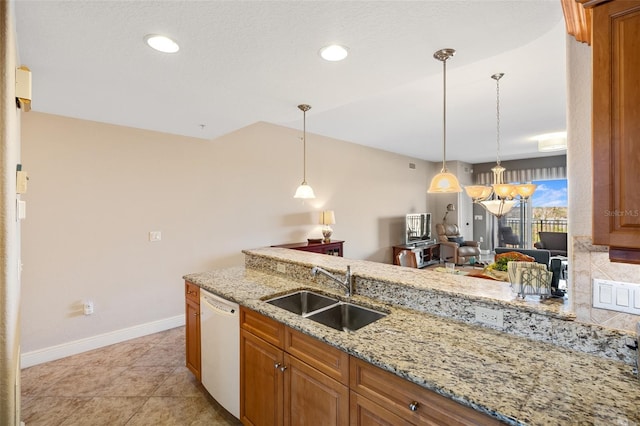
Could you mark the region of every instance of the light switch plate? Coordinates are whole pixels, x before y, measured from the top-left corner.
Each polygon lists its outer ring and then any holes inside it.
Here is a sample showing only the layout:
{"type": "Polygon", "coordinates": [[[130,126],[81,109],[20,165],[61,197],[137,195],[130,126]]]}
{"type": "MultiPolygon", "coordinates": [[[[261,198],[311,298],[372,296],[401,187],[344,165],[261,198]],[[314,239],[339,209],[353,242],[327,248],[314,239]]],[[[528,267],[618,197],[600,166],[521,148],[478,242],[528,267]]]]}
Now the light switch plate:
{"type": "Polygon", "coordinates": [[[603,309],[640,315],[640,284],[622,282],[600,279],[593,279],[593,307],[603,309]]]}

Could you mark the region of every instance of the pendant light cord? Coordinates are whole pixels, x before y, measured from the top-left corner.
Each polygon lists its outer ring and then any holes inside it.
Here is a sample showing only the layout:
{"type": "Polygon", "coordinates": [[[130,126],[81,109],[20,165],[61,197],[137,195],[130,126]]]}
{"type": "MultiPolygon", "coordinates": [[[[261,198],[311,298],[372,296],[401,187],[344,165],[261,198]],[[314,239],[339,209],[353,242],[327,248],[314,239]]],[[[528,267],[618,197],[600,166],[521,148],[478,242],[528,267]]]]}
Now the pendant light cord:
{"type": "Polygon", "coordinates": [[[297,106],[303,113],[303,184],[307,185],[306,178],[306,112],[312,107],[306,104],[302,104],[297,106]]]}
{"type": "Polygon", "coordinates": [[[306,184],[306,109],[303,109],[303,184],[306,184]]]}
{"type": "Polygon", "coordinates": [[[447,172],[446,163],[446,65],[447,57],[443,61],[443,161],[442,172],[447,172]]]}
{"type": "Polygon", "coordinates": [[[496,114],[497,118],[496,122],[497,146],[497,164],[500,165],[500,111],[500,107],[499,84],[499,79],[496,79],[496,100],[497,98],[496,107],[496,114]]]}
{"type": "Polygon", "coordinates": [[[497,146],[497,164],[499,167],[501,162],[500,157],[500,95],[499,80],[503,77],[504,73],[498,73],[491,76],[496,82],[496,124],[497,146]]]}

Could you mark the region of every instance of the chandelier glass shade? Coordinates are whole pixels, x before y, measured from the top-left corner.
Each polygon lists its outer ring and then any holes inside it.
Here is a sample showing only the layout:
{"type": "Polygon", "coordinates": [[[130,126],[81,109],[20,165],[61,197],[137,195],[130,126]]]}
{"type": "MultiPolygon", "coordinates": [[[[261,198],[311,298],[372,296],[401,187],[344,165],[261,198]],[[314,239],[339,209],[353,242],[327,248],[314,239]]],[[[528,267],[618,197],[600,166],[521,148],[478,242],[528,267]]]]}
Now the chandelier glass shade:
{"type": "Polygon", "coordinates": [[[491,76],[496,82],[496,87],[497,147],[497,163],[491,170],[493,174],[493,183],[491,186],[481,185],[470,185],[465,187],[465,191],[472,201],[483,206],[488,212],[497,217],[500,218],[508,213],[517,205],[520,200],[526,201],[532,196],[536,189],[536,185],[531,183],[519,184],[504,183],[504,172],[507,170],[501,165],[500,156],[500,121],[499,80],[503,77],[504,73],[498,73],[491,76]]]}
{"type": "Polygon", "coordinates": [[[446,164],[446,61],[455,54],[455,49],[441,49],[433,54],[435,59],[442,61],[443,65],[443,159],[441,172],[434,177],[427,192],[430,193],[454,193],[461,192],[462,189],[456,176],[448,171],[446,164]]]}
{"type": "Polygon", "coordinates": [[[315,195],[313,190],[311,186],[306,182],[306,112],[312,107],[303,103],[302,105],[298,105],[298,107],[303,113],[303,180],[301,184],[297,189],[295,193],[294,198],[299,199],[314,199],[315,195]]]}

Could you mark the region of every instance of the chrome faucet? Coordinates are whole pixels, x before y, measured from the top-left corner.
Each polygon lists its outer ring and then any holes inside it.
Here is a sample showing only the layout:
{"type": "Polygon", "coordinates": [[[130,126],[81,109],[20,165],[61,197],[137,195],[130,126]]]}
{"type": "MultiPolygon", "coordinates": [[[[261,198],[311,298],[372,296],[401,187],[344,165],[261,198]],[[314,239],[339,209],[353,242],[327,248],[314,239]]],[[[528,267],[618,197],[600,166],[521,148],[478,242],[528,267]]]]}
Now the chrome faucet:
{"type": "Polygon", "coordinates": [[[316,276],[320,273],[328,277],[339,284],[345,288],[345,296],[349,297],[354,294],[354,290],[353,283],[350,266],[347,266],[347,270],[346,272],[344,282],[338,277],[323,269],[315,265],[311,270],[311,275],[316,276]]]}

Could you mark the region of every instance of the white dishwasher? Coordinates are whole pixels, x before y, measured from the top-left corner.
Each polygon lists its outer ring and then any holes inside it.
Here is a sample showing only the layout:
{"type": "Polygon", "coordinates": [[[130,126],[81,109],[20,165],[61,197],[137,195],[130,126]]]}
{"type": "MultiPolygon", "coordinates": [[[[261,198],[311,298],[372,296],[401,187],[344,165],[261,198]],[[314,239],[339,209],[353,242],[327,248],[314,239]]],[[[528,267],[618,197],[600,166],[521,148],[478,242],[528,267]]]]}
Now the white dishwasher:
{"type": "Polygon", "coordinates": [[[216,401],[237,418],[240,418],[240,395],[239,384],[240,380],[239,327],[239,305],[208,292],[201,288],[200,293],[201,325],[201,372],[202,384],[216,401]]]}

